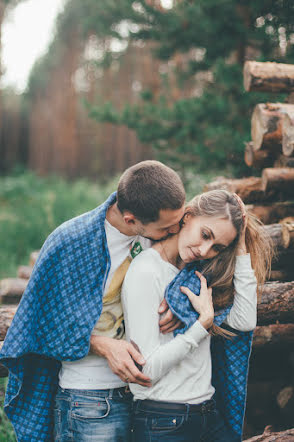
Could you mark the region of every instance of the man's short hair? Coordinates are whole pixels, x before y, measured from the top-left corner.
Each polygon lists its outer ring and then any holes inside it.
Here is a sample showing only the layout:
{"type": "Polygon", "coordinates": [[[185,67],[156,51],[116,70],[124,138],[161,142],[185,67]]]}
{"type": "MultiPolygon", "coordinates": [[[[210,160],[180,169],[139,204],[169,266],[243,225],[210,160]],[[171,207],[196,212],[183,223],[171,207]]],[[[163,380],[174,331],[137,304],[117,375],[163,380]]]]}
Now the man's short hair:
{"type": "Polygon", "coordinates": [[[167,209],[176,210],[181,208],[185,201],[185,190],[182,181],[176,172],[159,161],[147,160],[139,163],[127,169],[120,178],[117,191],[117,205],[121,213],[128,211],[132,213],[136,218],[144,224],[159,220],[159,213],[161,209],[167,209]]]}

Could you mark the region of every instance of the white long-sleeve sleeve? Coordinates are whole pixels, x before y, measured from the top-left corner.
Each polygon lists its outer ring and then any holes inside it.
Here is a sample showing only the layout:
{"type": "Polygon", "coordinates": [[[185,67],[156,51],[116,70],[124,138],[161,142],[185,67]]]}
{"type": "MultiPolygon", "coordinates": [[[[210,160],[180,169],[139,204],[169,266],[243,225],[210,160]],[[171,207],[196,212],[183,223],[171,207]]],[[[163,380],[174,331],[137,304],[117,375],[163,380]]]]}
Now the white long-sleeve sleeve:
{"type": "MultiPolygon", "coordinates": [[[[194,350],[199,344],[202,339],[208,335],[207,331],[198,321],[183,334],[179,334],[168,342],[164,342],[163,336],[159,330],[159,318],[158,309],[163,298],[164,291],[162,285],[160,273],[154,272],[155,268],[149,265],[147,260],[146,267],[138,269],[126,276],[123,292],[123,304],[127,338],[132,339],[139,347],[147,362],[142,371],[149,376],[154,383],[168,372],[173,367],[186,357],[188,353],[194,350]]],[[[171,279],[176,275],[171,274],[171,279]]]]}
{"type": "Polygon", "coordinates": [[[236,263],[234,275],[234,285],[235,293],[233,305],[225,321],[224,322],[234,329],[242,331],[249,331],[255,328],[257,320],[257,283],[254,271],[251,266],[250,254],[236,256],[236,263]]]}

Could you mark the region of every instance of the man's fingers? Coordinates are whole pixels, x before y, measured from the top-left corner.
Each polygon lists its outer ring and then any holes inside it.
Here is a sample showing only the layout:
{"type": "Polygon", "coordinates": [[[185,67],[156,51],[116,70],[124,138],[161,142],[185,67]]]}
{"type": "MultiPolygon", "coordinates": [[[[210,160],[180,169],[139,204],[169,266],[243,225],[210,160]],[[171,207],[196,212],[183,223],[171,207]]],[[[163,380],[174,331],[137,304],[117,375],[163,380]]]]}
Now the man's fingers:
{"type": "Polygon", "coordinates": [[[146,362],[144,358],[140,352],[131,344],[130,344],[128,348],[128,351],[133,360],[134,360],[140,365],[144,365],[146,362]]]}
{"type": "MultiPolygon", "coordinates": [[[[151,386],[151,381],[149,377],[141,372],[135,365],[133,361],[131,359],[126,365],[124,372],[128,374],[127,376],[128,380],[127,382],[141,384],[139,385],[147,386],[151,386]]],[[[126,376],[124,380],[126,383],[126,376]]]]}
{"type": "Polygon", "coordinates": [[[160,305],[159,308],[158,312],[161,314],[168,310],[169,307],[168,306],[166,299],[163,299],[163,300],[160,305]]]}
{"type": "Polygon", "coordinates": [[[172,321],[168,326],[164,326],[166,327],[160,329],[161,333],[165,334],[170,333],[179,328],[183,328],[183,326],[182,322],[178,319],[174,321],[172,321]]]}
{"type": "Polygon", "coordinates": [[[161,326],[163,326],[167,324],[171,321],[172,321],[173,317],[174,317],[172,312],[170,311],[172,310],[168,310],[166,314],[160,319],[159,324],[161,326]]]}

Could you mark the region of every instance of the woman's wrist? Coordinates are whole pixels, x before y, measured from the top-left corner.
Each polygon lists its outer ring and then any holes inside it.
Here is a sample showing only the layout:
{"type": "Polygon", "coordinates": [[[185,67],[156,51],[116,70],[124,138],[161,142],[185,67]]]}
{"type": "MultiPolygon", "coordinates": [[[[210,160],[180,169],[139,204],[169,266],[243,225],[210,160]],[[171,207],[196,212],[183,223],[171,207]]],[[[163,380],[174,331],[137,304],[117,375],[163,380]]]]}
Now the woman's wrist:
{"type": "Polygon", "coordinates": [[[213,316],[209,316],[203,315],[200,314],[198,320],[203,327],[207,330],[212,326],[214,317],[213,316]]]}

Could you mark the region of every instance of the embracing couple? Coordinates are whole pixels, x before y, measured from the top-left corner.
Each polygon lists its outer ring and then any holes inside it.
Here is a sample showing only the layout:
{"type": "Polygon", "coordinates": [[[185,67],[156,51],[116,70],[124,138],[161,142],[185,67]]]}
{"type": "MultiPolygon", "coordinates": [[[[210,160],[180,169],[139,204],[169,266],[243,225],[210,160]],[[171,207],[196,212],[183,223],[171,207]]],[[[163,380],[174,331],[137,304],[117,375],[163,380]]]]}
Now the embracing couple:
{"type": "Polygon", "coordinates": [[[117,190],[99,207],[59,226],[46,240],[1,351],[0,358],[10,371],[5,400],[5,410],[13,425],[19,441],[161,441],[241,441],[246,395],[246,384],[253,329],[256,324],[257,288],[264,280],[270,265],[272,250],[270,243],[259,223],[246,211],[243,203],[237,195],[221,190],[202,193],[185,205],[185,191],[179,176],[171,169],[157,161],[144,161],[126,170],[120,179],[117,190]]]}

